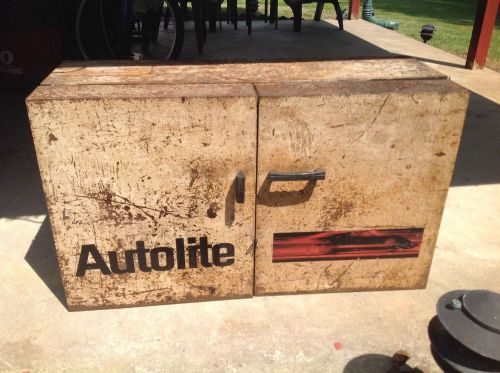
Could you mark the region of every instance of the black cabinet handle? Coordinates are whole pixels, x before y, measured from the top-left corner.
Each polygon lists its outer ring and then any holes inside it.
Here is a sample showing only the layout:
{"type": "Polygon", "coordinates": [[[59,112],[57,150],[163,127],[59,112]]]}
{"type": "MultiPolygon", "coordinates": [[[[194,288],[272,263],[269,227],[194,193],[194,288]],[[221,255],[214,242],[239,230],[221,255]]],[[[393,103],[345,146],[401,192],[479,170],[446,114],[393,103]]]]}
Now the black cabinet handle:
{"type": "Polygon", "coordinates": [[[245,174],[241,171],[240,170],[237,174],[236,179],[236,202],[240,204],[244,203],[245,195],[245,174]]]}
{"type": "Polygon", "coordinates": [[[324,180],[326,176],[325,170],[315,170],[313,171],[306,171],[290,172],[286,172],[270,171],[267,178],[271,181],[299,181],[320,180],[324,180]]]}

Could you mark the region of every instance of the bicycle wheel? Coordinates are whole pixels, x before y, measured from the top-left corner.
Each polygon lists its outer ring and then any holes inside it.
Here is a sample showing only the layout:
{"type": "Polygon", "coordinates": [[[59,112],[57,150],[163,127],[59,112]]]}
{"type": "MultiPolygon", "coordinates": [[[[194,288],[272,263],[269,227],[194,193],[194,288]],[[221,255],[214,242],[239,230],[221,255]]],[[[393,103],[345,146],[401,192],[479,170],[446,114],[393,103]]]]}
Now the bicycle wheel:
{"type": "Polygon", "coordinates": [[[113,58],[113,51],[109,43],[104,22],[104,15],[103,0],[81,0],[78,2],[74,25],[75,33],[75,39],[80,57],[87,60],[92,59],[104,59],[113,58]]]}
{"type": "MultiPolygon", "coordinates": [[[[85,59],[114,59],[129,58],[136,53],[131,50],[132,38],[130,29],[134,21],[135,14],[131,7],[126,20],[120,18],[124,4],[132,4],[131,0],[79,0],[78,10],[76,15],[75,24],[76,43],[81,56],[85,59]]],[[[166,4],[165,13],[165,20],[168,27],[158,36],[150,34],[158,46],[152,56],[156,59],[177,59],[183,47],[184,35],[184,26],[179,5],[175,0],[163,0],[166,4]]],[[[158,22],[160,22],[161,15],[158,15],[158,22]]],[[[141,60],[144,55],[140,54],[141,60]]]]}
{"type": "Polygon", "coordinates": [[[166,7],[165,11],[163,31],[158,37],[157,42],[167,49],[166,59],[176,59],[181,52],[184,40],[184,24],[179,4],[177,0],[165,0],[166,7]]]}

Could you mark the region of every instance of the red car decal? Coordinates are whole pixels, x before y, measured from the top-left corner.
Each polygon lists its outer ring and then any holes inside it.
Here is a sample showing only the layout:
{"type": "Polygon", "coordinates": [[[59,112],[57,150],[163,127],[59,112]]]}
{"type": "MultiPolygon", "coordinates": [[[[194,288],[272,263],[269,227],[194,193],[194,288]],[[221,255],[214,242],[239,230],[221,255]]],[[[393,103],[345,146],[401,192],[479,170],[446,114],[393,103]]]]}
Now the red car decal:
{"type": "Polygon", "coordinates": [[[421,246],[424,228],[404,228],[402,229],[373,229],[357,231],[338,231],[295,233],[275,233],[273,239],[273,262],[286,262],[324,260],[353,259],[407,257],[417,257],[421,246]]]}

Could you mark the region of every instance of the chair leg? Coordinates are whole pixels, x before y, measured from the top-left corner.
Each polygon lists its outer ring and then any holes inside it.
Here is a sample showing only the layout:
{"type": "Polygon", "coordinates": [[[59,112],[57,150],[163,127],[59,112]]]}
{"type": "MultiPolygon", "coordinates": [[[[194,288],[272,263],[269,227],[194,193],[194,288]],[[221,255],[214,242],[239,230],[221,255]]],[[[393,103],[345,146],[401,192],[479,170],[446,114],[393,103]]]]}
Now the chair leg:
{"type": "Polygon", "coordinates": [[[246,0],[246,10],[245,8],[246,22],[248,35],[251,35],[252,29],[252,21],[251,16],[252,18],[251,9],[251,2],[250,0],[246,0]]]}
{"type": "Polygon", "coordinates": [[[179,2],[181,11],[182,19],[182,20],[186,20],[187,18],[187,0],[180,0],[179,2]]]}
{"type": "Polygon", "coordinates": [[[268,0],[265,0],[265,7],[264,20],[266,24],[268,21],[268,0]]]}
{"type": "Polygon", "coordinates": [[[237,0],[234,0],[233,3],[233,19],[234,29],[237,30],[238,24],[238,13],[237,0]]]}
{"type": "Polygon", "coordinates": [[[270,6],[270,10],[272,23],[274,22],[274,27],[276,31],[278,28],[278,0],[271,0],[270,6]]]}
{"type": "Polygon", "coordinates": [[[141,37],[142,45],[142,50],[143,54],[148,53],[151,39],[151,35],[153,16],[153,11],[148,11],[143,15],[142,22],[142,39],[141,37]]]}
{"type": "Polygon", "coordinates": [[[217,18],[217,10],[216,6],[213,5],[215,4],[211,4],[207,5],[207,11],[209,27],[209,32],[212,33],[216,32],[217,18]]]}
{"type": "Polygon", "coordinates": [[[343,17],[341,8],[339,3],[338,0],[332,0],[335,9],[340,30],[343,30],[343,17]]]}
{"type": "Polygon", "coordinates": [[[324,6],[324,2],[322,1],[318,1],[316,8],[315,14],[314,17],[314,21],[320,21],[321,19],[322,13],[324,6]]]}
{"type": "Polygon", "coordinates": [[[231,14],[230,12],[231,18],[231,22],[233,23],[235,31],[236,29],[237,31],[237,1],[235,0],[227,0],[229,1],[231,5],[230,4],[231,14]]]}
{"type": "Polygon", "coordinates": [[[152,32],[152,41],[156,42],[158,38],[161,21],[161,20],[163,13],[163,4],[155,11],[154,16],[154,24],[152,32]]]}
{"type": "Polygon", "coordinates": [[[202,2],[201,9],[201,13],[202,23],[201,21],[202,29],[202,38],[203,42],[206,42],[207,40],[207,24],[206,26],[207,18],[207,10],[203,3],[205,2],[202,0],[200,1],[202,2]]]}
{"type": "Polygon", "coordinates": [[[203,55],[203,45],[202,22],[202,17],[201,0],[192,0],[192,10],[194,22],[196,39],[198,53],[203,55]]]}
{"type": "Polygon", "coordinates": [[[219,26],[219,30],[222,30],[222,0],[219,1],[218,10],[218,14],[219,26]]]}
{"type": "Polygon", "coordinates": [[[170,22],[170,13],[167,8],[167,12],[165,13],[164,22],[164,30],[168,30],[168,29],[170,22]]]}
{"type": "Polygon", "coordinates": [[[293,17],[294,15],[294,21],[293,28],[294,32],[300,32],[301,30],[302,9],[302,4],[300,1],[292,7],[293,17]]]}

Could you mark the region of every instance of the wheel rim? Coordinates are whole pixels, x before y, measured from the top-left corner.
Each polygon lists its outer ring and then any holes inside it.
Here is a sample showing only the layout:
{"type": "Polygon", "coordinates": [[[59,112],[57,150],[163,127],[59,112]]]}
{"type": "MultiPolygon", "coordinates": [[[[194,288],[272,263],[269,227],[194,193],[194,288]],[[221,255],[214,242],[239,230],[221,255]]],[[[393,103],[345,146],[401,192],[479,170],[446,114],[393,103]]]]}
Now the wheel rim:
{"type": "Polygon", "coordinates": [[[161,36],[161,40],[158,41],[163,45],[165,45],[168,51],[166,59],[170,59],[171,56],[174,50],[176,40],[177,36],[177,26],[176,22],[179,21],[175,19],[175,14],[172,10],[172,8],[170,4],[170,0],[165,0],[164,2],[166,5],[166,9],[164,23],[167,16],[169,21],[167,29],[163,28],[159,35],[159,40],[161,36]]]}

